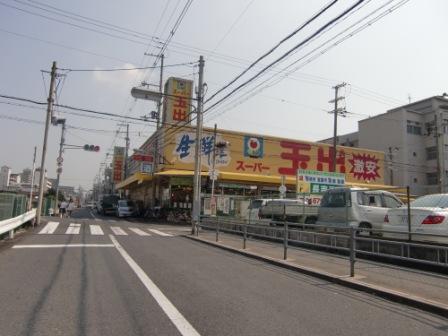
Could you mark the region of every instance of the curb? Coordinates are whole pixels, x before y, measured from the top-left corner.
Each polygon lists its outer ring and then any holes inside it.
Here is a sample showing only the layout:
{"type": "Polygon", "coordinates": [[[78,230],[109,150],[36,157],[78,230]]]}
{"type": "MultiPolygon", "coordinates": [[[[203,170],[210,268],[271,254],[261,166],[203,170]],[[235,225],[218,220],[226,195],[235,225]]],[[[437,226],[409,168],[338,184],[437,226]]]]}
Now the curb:
{"type": "Polygon", "coordinates": [[[405,293],[389,289],[379,286],[368,284],[358,280],[345,277],[340,277],[321,271],[301,266],[291,264],[289,262],[259,255],[251,252],[231,247],[189,235],[182,235],[182,237],[231,252],[237,254],[261,261],[277,266],[318,278],[350,288],[360,291],[375,295],[388,300],[399,303],[428,312],[436,314],[448,319],[448,305],[441,304],[405,293]]]}

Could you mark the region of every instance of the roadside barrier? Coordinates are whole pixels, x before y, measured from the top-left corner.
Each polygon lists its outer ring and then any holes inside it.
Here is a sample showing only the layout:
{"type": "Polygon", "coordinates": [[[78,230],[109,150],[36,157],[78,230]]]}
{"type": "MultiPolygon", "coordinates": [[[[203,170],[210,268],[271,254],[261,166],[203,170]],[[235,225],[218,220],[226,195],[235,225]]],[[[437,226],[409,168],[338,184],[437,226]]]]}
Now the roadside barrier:
{"type": "Polygon", "coordinates": [[[0,221],[0,235],[5,234],[3,233],[9,232],[9,237],[12,238],[14,237],[14,230],[26,223],[35,218],[36,214],[36,209],[27,212],[23,214],[13,218],[7,219],[0,221]]]}
{"type": "MultiPolygon", "coordinates": [[[[264,224],[251,224],[233,219],[220,217],[202,217],[199,225],[201,229],[215,231],[215,241],[219,241],[220,232],[229,233],[241,236],[243,249],[247,249],[247,240],[256,239],[278,242],[283,244],[283,259],[287,260],[289,248],[304,247],[323,248],[348,255],[350,276],[355,277],[355,265],[358,254],[392,259],[448,268],[448,245],[437,245],[433,243],[418,242],[383,239],[379,236],[387,233],[398,234],[405,234],[401,232],[362,228],[325,226],[312,224],[300,224],[280,221],[272,222],[268,225],[264,224]]],[[[437,235],[437,239],[445,239],[448,244],[448,236],[437,235]]]]}

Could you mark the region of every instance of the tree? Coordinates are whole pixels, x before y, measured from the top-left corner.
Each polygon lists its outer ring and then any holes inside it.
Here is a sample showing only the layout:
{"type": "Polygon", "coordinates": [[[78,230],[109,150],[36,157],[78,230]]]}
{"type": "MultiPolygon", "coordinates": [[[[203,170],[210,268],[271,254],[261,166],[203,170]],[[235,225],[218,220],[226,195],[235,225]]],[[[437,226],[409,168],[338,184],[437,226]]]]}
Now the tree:
{"type": "MultiPolygon", "coordinates": [[[[46,196],[51,196],[55,197],[56,195],[56,190],[53,188],[49,188],[51,189],[48,189],[45,195],[46,196]]],[[[58,201],[62,202],[63,201],[65,200],[64,194],[60,193],[58,195],[58,201]]]]}

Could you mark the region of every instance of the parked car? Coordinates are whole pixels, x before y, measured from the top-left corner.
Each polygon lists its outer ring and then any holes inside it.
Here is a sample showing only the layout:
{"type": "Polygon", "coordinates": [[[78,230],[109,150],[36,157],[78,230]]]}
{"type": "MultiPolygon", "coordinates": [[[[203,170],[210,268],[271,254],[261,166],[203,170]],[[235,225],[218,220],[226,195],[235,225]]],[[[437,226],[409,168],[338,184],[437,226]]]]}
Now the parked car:
{"type": "Polygon", "coordinates": [[[104,195],[100,202],[99,203],[98,211],[100,214],[107,215],[112,215],[116,214],[117,204],[120,198],[118,195],[104,195]]]}
{"type": "Polygon", "coordinates": [[[136,208],[134,202],[129,200],[119,200],[116,209],[116,215],[119,217],[127,217],[132,216],[136,214],[136,208]]]}
{"type": "Polygon", "coordinates": [[[272,199],[252,199],[249,204],[247,214],[247,218],[249,222],[249,223],[253,223],[257,221],[260,221],[260,209],[265,206],[268,202],[274,200],[272,199]]]}
{"type": "MultiPolygon", "coordinates": [[[[440,235],[448,235],[448,194],[433,194],[420,197],[410,203],[411,221],[411,233],[416,233],[412,237],[413,240],[429,241],[448,243],[448,237],[440,237],[434,236],[418,235],[418,233],[440,235]]],[[[407,233],[409,232],[408,215],[408,208],[405,207],[397,209],[390,209],[384,219],[384,229],[386,230],[403,232],[403,234],[398,234],[387,232],[384,235],[391,238],[408,238],[407,233]]]]}
{"type": "Polygon", "coordinates": [[[383,229],[384,218],[390,208],[398,208],[404,205],[402,201],[393,194],[389,192],[380,190],[371,190],[360,188],[335,188],[329,190],[324,193],[318,212],[318,218],[316,224],[320,225],[340,227],[348,227],[372,229],[383,229]]]}
{"type": "Polygon", "coordinates": [[[260,209],[259,214],[260,219],[268,219],[273,222],[277,221],[278,222],[285,220],[289,222],[298,223],[312,224],[316,222],[318,211],[318,206],[305,204],[303,199],[278,199],[267,202],[267,204],[260,209]]]}

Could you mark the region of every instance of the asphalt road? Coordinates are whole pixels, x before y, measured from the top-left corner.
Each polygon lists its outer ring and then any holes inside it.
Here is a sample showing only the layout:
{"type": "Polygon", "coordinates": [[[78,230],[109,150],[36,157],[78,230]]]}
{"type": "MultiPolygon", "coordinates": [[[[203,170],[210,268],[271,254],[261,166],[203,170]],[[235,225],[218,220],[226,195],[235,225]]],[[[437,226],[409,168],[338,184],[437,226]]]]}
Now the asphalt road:
{"type": "Polygon", "coordinates": [[[18,236],[15,241],[0,248],[0,335],[218,335],[448,335],[448,320],[362,293],[223,251],[180,237],[189,231],[188,227],[141,223],[131,220],[121,220],[111,217],[100,217],[86,210],[79,210],[71,219],[57,220],[18,236]]]}

